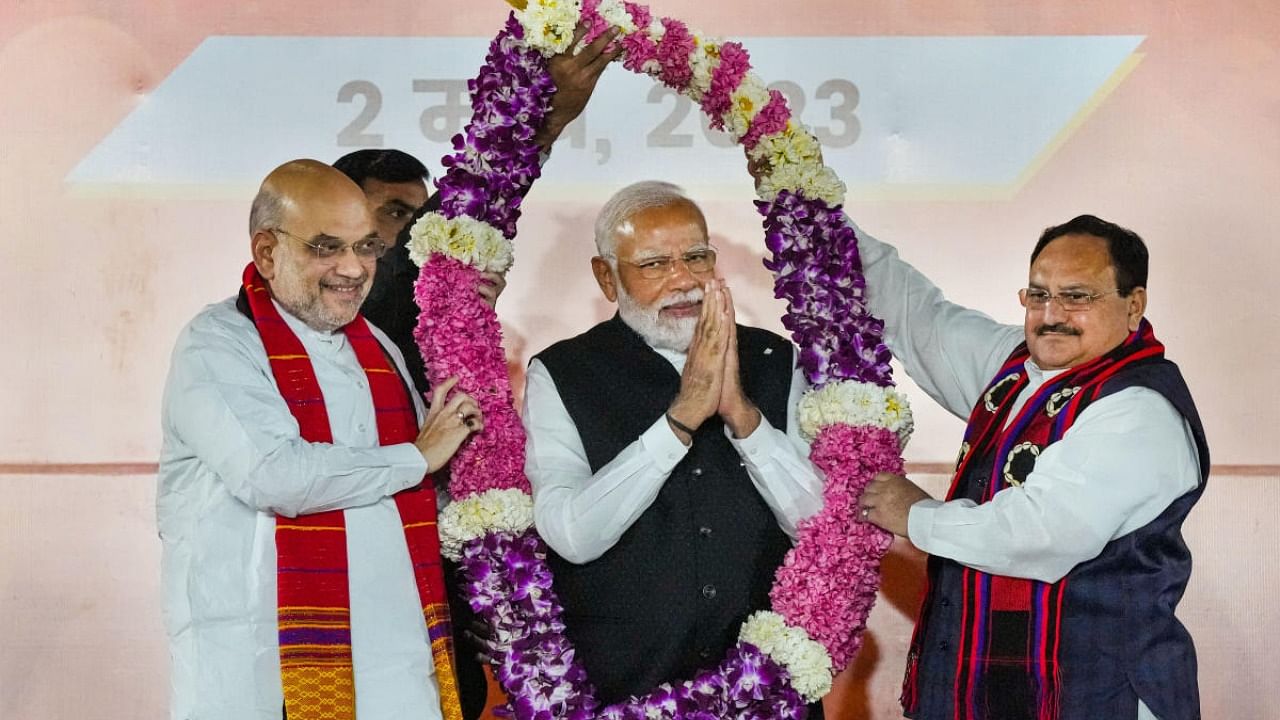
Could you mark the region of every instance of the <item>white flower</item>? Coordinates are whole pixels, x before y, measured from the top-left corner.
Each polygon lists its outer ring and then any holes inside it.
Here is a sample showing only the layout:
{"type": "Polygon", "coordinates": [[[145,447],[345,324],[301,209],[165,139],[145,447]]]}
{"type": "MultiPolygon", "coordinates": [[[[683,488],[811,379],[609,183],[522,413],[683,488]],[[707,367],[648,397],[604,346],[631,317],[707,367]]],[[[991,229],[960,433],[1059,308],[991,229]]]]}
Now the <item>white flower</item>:
{"type": "Polygon", "coordinates": [[[753,160],[763,160],[773,169],[791,165],[822,165],[821,144],[804,126],[798,124],[793,120],[789,120],[787,126],[783,131],[762,137],[749,153],[753,160]]]}
{"type": "Polygon", "coordinates": [[[783,190],[802,193],[806,198],[822,200],[831,207],[843,205],[846,187],[832,169],[822,165],[807,164],[787,165],[773,169],[771,173],[761,180],[757,189],[758,197],[770,203],[783,190]]]}
{"type": "Polygon", "coordinates": [[[545,56],[549,57],[566,50],[571,42],[581,11],[581,4],[579,0],[529,0],[523,10],[516,11],[516,16],[525,31],[524,40],[527,45],[538,50],[545,56]]]}
{"type": "Polygon", "coordinates": [[[513,261],[513,245],[496,227],[467,216],[461,216],[451,219],[445,218],[442,214],[434,212],[422,216],[411,229],[408,250],[412,261],[420,266],[427,261],[432,254],[443,254],[483,271],[502,273],[509,269],[513,261]]]}
{"type": "Polygon", "coordinates": [[[622,0],[602,0],[597,8],[597,12],[609,26],[618,28],[625,34],[633,33],[637,28],[630,14],[626,9],[622,0]]]}
{"type": "Polygon", "coordinates": [[[513,533],[521,533],[533,524],[533,503],[530,495],[518,489],[490,490],[463,500],[452,502],[439,514],[438,525],[442,555],[456,561],[461,557],[461,546],[467,542],[482,537],[487,533],[499,531],[513,533]]]}
{"type": "Polygon", "coordinates": [[[750,616],[740,630],[739,641],[754,645],[776,662],[785,668],[791,677],[791,685],[808,702],[817,701],[831,691],[833,675],[832,660],[823,645],[809,637],[803,629],[788,626],[782,616],[772,611],[758,611],[750,616]]]}
{"type": "Polygon", "coordinates": [[[780,191],[787,190],[803,193],[807,198],[820,199],[832,206],[843,204],[846,188],[834,171],[823,165],[819,141],[804,127],[791,120],[783,131],[764,136],[749,153],[753,160],[762,161],[769,170],[769,174],[762,178],[757,191],[760,198],[768,202],[772,202],[780,191]]]}
{"type": "Polygon", "coordinates": [[[882,387],[874,384],[847,380],[808,390],[802,398],[797,411],[800,430],[805,438],[812,440],[824,426],[840,423],[856,426],[867,425],[885,428],[897,434],[900,445],[905,446],[913,429],[913,420],[907,398],[892,387],[882,387]]]}
{"type": "Polygon", "coordinates": [[[711,39],[705,39],[698,35],[694,35],[695,47],[690,56],[690,67],[692,74],[689,86],[685,92],[694,102],[700,102],[710,88],[714,71],[719,63],[721,42],[711,39]]]}
{"type": "Polygon", "coordinates": [[[724,119],[726,127],[736,142],[749,131],[751,122],[758,113],[767,105],[771,98],[767,88],[761,79],[754,73],[747,73],[731,95],[732,104],[724,119]]]}

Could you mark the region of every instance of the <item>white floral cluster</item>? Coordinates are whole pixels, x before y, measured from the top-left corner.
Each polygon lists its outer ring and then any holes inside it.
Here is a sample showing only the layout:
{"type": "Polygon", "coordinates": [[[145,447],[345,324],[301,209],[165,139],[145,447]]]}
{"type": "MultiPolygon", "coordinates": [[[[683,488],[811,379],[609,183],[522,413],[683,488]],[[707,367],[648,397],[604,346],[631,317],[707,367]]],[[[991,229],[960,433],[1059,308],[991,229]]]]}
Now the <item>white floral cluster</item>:
{"type": "Polygon", "coordinates": [[[623,0],[602,0],[597,7],[597,12],[609,26],[620,29],[623,34],[630,34],[635,32],[637,28],[632,17],[625,7],[623,0]]]}
{"type": "Polygon", "coordinates": [[[808,390],[799,403],[798,418],[801,434],[811,441],[824,426],[840,423],[856,426],[867,425],[885,428],[897,434],[901,446],[905,446],[914,428],[913,420],[907,397],[892,387],[883,387],[870,383],[847,380],[808,390]]]}
{"type": "Polygon", "coordinates": [[[454,561],[460,559],[462,545],[479,538],[490,532],[506,532],[514,534],[522,532],[533,525],[533,505],[531,496],[518,488],[490,490],[462,500],[455,501],[446,506],[439,516],[438,525],[442,555],[454,561]]]}
{"type": "Polygon", "coordinates": [[[751,123],[771,99],[767,86],[754,72],[747,72],[731,94],[732,103],[728,112],[723,119],[727,130],[736,141],[742,138],[750,129],[751,123]]]}
{"type": "Polygon", "coordinates": [[[465,215],[450,219],[437,212],[432,212],[422,216],[411,229],[408,247],[410,258],[420,267],[434,254],[443,254],[483,271],[501,273],[510,268],[514,257],[512,243],[496,228],[489,224],[465,215]]]}
{"type": "Polygon", "coordinates": [[[767,173],[758,184],[757,193],[761,199],[771,203],[782,190],[798,192],[809,198],[821,199],[830,206],[843,205],[846,187],[833,170],[823,164],[819,142],[805,127],[791,119],[783,131],[763,137],[749,153],[751,159],[767,168],[767,173]]]}
{"type": "Polygon", "coordinates": [[[709,39],[695,33],[693,37],[695,44],[695,48],[690,57],[690,68],[692,73],[690,84],[685,93],[688,97],[696,103],[700,103],[705,95],[710,89],[714,70],[719,63],[719,59],[721,42],[716,39],[709,39]]]}
{"type": "Polygon", "coordinates": [[[528,46],[538,50],[547,57],[563,52],[570,46],[581,11],[581,0],[526,0],[521,8],[521,2],[511,2],[517,9],[515,15],[524,30],[524,41],[528,46]]]}
{"type": "Polygon", "coordinates": [[[791,686],[808,702],[815,702],[831,691],[833,676],[832,659],[822,644],[812,639],[803,629],[788,626],[780,614],[770,611],[758,611],[750,616],[740,630],[739,641],[754,645],[776,662],[785,668],[791,677],[791,686]]]}

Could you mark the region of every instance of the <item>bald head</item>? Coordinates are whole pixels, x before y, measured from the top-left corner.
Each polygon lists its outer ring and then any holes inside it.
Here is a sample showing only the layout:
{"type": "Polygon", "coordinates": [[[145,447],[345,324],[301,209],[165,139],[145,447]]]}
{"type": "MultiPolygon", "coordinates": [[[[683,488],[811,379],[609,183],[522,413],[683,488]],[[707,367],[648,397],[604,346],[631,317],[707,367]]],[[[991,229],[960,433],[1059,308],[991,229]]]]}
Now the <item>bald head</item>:
{"type": "Polygon", "coordinates": [[[287,162],[274,169],[263,181],[251,207],[249,231],[251,235],[259,231],[284,227],[299,216],[305,217],[315,210],[327,206],[342,206],[356,200],[361,205],[365,204],[364,195],[360,188],[343,173],[324,163],[310,159],[299,159],[287,162]]]}

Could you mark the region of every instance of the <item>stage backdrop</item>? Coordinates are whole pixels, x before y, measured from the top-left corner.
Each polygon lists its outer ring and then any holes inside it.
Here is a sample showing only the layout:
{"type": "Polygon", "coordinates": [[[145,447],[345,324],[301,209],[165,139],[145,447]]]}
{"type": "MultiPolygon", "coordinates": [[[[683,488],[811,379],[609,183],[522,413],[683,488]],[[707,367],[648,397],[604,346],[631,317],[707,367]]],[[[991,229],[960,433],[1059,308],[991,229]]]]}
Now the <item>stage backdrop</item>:
{"type": "MultiPolygon", "coordinates": [[[[263,174],[291,157],[335,158],[358,147],[399,147],[424,159],[434,172],[468,112],[465,85],[506,12],[499,0],[215,3],[186,0],[52,0],[0,4],[0,299],[6,340],[0,363],[0,719],[166,717],[167,659],[161,623],[153,505],[160,394],[175,334],[201,306],[233,294],[248,254],[247,207],[263,174]]],[[[714,35],[744,40],[762,76],[786,92],[825,145],[827,160],[849,184],[848,212],[865,230],[895,245],[954,299],[1015,323],[1030,250],[1041,229],[1087,211],[1131,227],[1147,238],[1152,254],[1149,315],[1196,394],[1213,445],[1215,474],[1187,529],[1197,565],[1182,615],[1198,639],[1205,718],[1274,717],[1280,694],[1268,671],[1280,662],[1273,598],[1278,594],[1270,495],[1279,481],[1276,286],[1280,174],[1280,4],[1242,0],[1108,3],[888,0],[861,2],[659,1],[653,7],[714,35]]],[[[597,207],[615,188],[646,177],[676,181],[702,202],[744,321],[780,330],[742,156],[703,124],[692,105],[619,68],[610,68],[588,112],[562,138],[525,206],[514,269],[499,308],[517,388],[528,357],[557,339],[579,332],[613,312],[590,280],[591,224],[597,207]]],[[[901,542],[886,563],[886,584],[866,648],[828,702],[834,718],[892,718],[922,571],[921,555],[901,542]]],[[[919,426],[906,455],[916,476],[940,493],[963,426],[907,382],[919,426]]]]}

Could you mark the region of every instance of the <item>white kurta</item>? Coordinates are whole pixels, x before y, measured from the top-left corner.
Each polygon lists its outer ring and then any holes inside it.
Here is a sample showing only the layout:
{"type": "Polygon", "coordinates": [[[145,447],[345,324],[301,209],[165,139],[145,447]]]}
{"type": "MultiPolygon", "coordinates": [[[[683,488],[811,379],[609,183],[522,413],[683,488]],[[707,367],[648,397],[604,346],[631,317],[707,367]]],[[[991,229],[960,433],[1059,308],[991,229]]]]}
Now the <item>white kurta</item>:
{"type": "MultiPolygon", "coordinates": [[[[545,366],[535,358],[526,375],[524,422],[528,438],[526,473],[533,487],[535,522],[540,536],[561,556],[573,563],[589,563],[609,550],[654,501],[670,473],[688,452],[662,415],[656,418],[650,428],[593,475],[578,432],[545,366]]],[[[821,509],[823,479],[808,459],[808,445],[799,435],[795,412],[800,397],[808,386],[802,371],[793,370],[787,413],[787,433],[774,428],[762,415],[759,427],[748,438],[738,439],[726,431],[756,490],[772,510],[782,529],[794,538],[796,523],[821,509]]],[[[683,371],[686,354],[657,348],[679,373],[683,371]]]]}
{"type": "MultiPolygon", "coordinates": [[[[418,484],[428,468],[413,444],[379,446],[374,411],[366,377],[343,333],[318,333],[276,306],[307,350],[325,399],[334,444],[309,443],[300,438],[299,427],[279,394],[259,334],[231,299],[204,309],[181,333],[173,354],[161,412],[164,438],[156,508],[162,545],[166,621],[172,657],[172,717],[176,720],[280,719],[282,700],[277,639],[275,513],[290,516],[344,508],[346,517],[356,709],[360,720],[441,717],[429,641],[398,511],[391,495],[418,484]]],[[[400,352],[376,327],[373,332],[407,379],[400,352]]],[[[423,407],[414,392],[419,419],[423,407]]]]}
{"type": "MultiPolygon", "coordinates": [[[[1022,486],[1005,488],[988,503],[923,501],[910,508],[909,539],[922,550],[992,574],[1055,582],[1080,563],[1096,557],[1107,543],[1150,523],[1174,501],[1200,483],[1199,461],[1190,427],[1167,399],[1151,389],[1132,387],[1097,400],[1081,413],[1061,439],[1043,450],[1022,486]]],[[[867,298],[872,313],[885,321],[886,342],[911,378],[946,409],[965,420],[1011,351],[1024,339],[1023,327],[999,324],[984,314],[949,302],[929,280],[898,257],[897,251],[858,230],[859,246],[868,286],[867,298]]],[[[1015,402],[1014,411],[1059,371],[1043,371],[1027,360],[1029,382],[1015,402]]],[[[1139,719],[1154,717],[1140,701],[1139,719]]]]}

